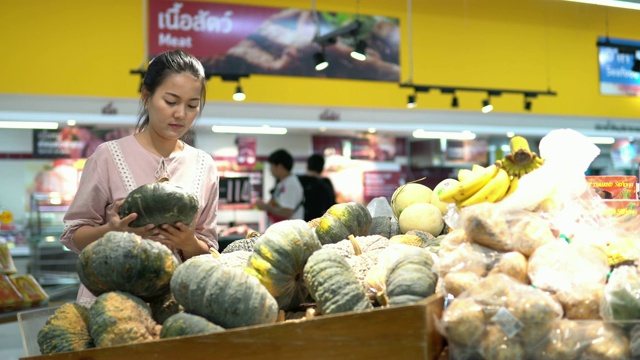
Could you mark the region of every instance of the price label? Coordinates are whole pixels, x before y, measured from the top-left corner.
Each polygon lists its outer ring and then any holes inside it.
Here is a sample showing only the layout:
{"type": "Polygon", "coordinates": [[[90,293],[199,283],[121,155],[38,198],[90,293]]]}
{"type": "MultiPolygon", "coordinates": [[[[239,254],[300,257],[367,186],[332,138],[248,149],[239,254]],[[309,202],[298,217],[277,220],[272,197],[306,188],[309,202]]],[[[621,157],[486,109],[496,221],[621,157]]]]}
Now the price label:
{"type": "Polygon", "coordinates": [[[233,203],[251,203],[251,189],[249,177],[228,177],[228,178],[219,178],[219,199],[220,203],[232,204],[233,203]]]}

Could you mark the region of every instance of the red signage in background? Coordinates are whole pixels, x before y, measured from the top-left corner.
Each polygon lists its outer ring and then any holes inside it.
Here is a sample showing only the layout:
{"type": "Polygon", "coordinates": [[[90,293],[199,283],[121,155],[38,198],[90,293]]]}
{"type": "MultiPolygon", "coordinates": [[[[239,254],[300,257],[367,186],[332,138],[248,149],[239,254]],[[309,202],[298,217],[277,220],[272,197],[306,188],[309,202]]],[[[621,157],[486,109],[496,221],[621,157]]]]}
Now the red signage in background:
{"type": "Polygon", "coordinates": [[[446,144],[445,159],[445,165],[450,164],[487,164],[488,160],[488,141],[485,139],[477,139],[473,140],[447,140],[446,144]]]}
{"type": "Polygon", "coordinates": [[[400,186],[401,176],[400,171],[365,171],[363,174],[363,199],[365,204],[367,204],[373,199],[379,197],[385,197],[390,201],[395,190],[400,186]]]}
{"type": "Polygon", "coordinates": [[[198,2],[179,2],[167,0],[150,0],[149,5],[148,34],[149,55],[153,56],[175,48],[181,48],[199,58],[204,59],[212,56],[226,53],[229,49],[253,33],[264,22],[270,17],[282,10],[278,8],[260,7],[218,3],[198,2]]]}
{"type": "Polygon", "coordinates": [[[117,139],[134,133],[134,129],[95,129],[84,127],[65,127],[57,130],[53,130],[37,129],[33,130],[33,158],[50,158],[52,159],[61,158],[82,159],[91,156],[98,146],[104,142],[117,139]]]}
{"type": "Polygon", "coordinates": [[[353,138],[351,141],[352,145],[351,152],[351,158],[354,159],[378,161],[391,161],[395,159],[396,144],[396,140],[394,136],[373,134],[368,134],[360,138],[353,138]]]}
{"type": "Polygon", "coordinates": [[[398,19],[379,16],[322,11],[316,14],[304,9],[267,7],[208,2],[157,0],[149,0],[148,17],[148,53],[151,58],[165,51],[180,48],[196,56],[203,64],[207,73],[218,75],[267,74],[314,77],[359,79],[396,82],[400,80],[399,50],[400,46],[400,28],[398,19]],[[325,35],[356,22],[361,23],[357,36],[339,36],[334,43],[323,47],[313,40],[317,34],[325,35]],[[357,40],[367,41],[366,60],[360,61],[350,58],[357,40]],[[326,70],[320,72],[315,70],[314,54],[321,51],[331,64],[326,70]]]}
{"type": "Polygon", "coordinates": [[[256,153],[256,145],[257,141],[256,137],[246,136],[238,136],[236,140],[238,149],[238,157],[237,162],[239,166],[253,167],[256,163],[257,154],[256,153]]]}

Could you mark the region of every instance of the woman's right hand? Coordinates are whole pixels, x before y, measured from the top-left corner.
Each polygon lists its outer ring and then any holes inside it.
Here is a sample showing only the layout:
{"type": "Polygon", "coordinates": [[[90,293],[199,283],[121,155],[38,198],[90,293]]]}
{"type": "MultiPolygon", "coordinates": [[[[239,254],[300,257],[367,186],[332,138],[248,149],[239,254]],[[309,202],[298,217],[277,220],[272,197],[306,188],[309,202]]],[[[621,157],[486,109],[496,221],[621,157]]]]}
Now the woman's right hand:
{"type": "Polygon", "coordinates": [[[130,227],[129,224],[137,218],[137,213],[132,213],[121,219],[119,215],[119,209],[124,200],[119,200],[115,202],[113,207],[107,213],[108,221],[108,225],[111,231],[131,232],[137,234],[143,238],[147,238],[158,235],[158,230],[153,224],[149,224],[142,227],[130,227]]]}

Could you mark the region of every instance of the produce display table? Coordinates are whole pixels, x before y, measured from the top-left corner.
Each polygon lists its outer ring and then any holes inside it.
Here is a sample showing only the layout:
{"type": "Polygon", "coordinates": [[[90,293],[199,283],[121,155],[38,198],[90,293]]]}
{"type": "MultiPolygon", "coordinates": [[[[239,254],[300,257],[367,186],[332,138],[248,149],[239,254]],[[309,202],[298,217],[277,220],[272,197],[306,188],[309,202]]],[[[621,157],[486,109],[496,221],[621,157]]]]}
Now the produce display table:
{"type": "Polygon", "coordinates": [[[422,301],[410,305],[341,314],[318,316],[308,320],[288,322],[239,328],[218,333],[180,337],[137,344],[21,358],[21,360],[78,360],[82,359],[107,360],[154,358],[171,359],[197,359],[201,358],[230,360],[251,359],[298,360],[302,358],[313,359],[424,359],[433,360],[438,359],[443,347],[443,339],[436,329],[435,322],[441,315],[443,308],[443,296],[434,295],[422,301]]]}

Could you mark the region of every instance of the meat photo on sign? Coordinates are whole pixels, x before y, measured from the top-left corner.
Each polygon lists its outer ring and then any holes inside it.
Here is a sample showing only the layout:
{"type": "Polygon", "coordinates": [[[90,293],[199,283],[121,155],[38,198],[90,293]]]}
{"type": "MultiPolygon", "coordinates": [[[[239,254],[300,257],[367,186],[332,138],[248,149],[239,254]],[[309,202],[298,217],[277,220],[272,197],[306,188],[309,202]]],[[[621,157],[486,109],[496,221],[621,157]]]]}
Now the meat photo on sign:
{"type": "Polygon", "coordinates": [[[356,38],[350,36],[337,38],[336,43],[325,47],[324,54],[330,65],[325,71],[315,71],[314,54],[323,50],[319,44],[313,41],[318,29],[312,11],[293,9],[285,9],[266,20],[252,33],[222,55],[201,59],[208,72],[222,74],[271,74],[296,76],[361,79],[385,81],[398,81],[400,76],[399,57],[399,29],[397,20],[382,17],[362,16],[340,13],[320,12],[318,18],[322,34],[342,27],[357,19],[362,24],[357,39],[367,42],[366,60],[360,62],[350,57],[356,38]]]}

